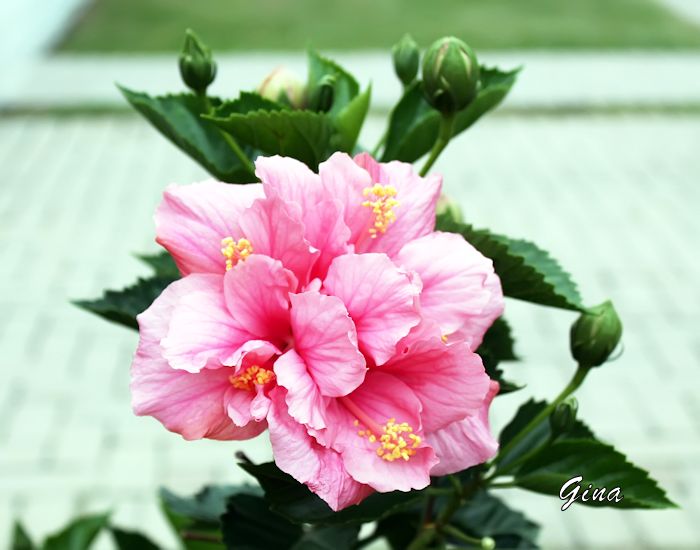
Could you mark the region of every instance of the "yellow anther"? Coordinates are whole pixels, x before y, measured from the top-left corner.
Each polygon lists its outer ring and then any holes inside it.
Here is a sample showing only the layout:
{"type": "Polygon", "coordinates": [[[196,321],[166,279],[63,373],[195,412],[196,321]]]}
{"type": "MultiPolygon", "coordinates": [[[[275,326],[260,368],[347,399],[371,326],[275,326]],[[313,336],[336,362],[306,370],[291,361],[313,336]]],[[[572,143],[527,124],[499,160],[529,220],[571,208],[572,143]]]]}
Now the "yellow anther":
{"type": "Polygon", "coordinates": [[[448,341],[448,336],[449,335],[445,334],[441,336],[441,338],[442,342],[446,344],[448,341]]]}
{"type": "Polygon", "coordinates": [[[244,260],[250,256],[253,252],[252,244],[247,239],[242,238],[235,242],[231,236],[221,239],[221,252],[225,259],[225,263],[226,271],[230,270],[239,260],[244,260]]]}
{"type": "Polygon", "coordinates": [[[397,194],[397,190],[394,186],[375,183],[372,187],[366,187],[363,191],[363,196],[368,199],[362,202],[362,206],[370,208],[375,216],[373,227],[368,228],[371,238],[376,238],[379,233],[385,233],[392,222],[396,221],[396,215],[393,209],[401,205],[395,198],[397,194]]]}
{"type": "Polygon", "coordinates": [[[356,419],[353,423],[353,424],[355,427],[359,426],[359,420],[356,419]]]}
{"type": "Polygon", "coordinates": [[[229,377],[229,381],[235,388],[249,391],[253,391],[256,385],[264,385],[275,379],[275,373],[271,370],[263,368],[257,365],[253,365],[245,370],[244,372],[238,375],[233,375],[229,377]]]}
{"type": "MultiPolygon", "coordinates": [[[[422,438],[413,433],[413,429],[407,422],[397,423],[393,417],[381,428],[382,433],[378,436],[369,429],[357,431],[360,437],[366,437],[370,443],[374,443],[379,442],[379,446],[376,450],[376,454],[384,460],[391,462],[400,459],[407,461],[412,456],[416,454],[416,449],[421,445],[422,438]]],[[[352,423],[359,425],[357,420],[352,423]]]]}

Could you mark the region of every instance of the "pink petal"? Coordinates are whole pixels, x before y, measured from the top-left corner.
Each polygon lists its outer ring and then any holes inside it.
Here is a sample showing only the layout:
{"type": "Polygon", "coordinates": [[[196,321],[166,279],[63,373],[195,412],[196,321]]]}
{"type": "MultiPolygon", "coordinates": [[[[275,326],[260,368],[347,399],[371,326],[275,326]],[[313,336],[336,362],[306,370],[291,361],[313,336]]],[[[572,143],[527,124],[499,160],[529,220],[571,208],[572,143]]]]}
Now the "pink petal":
{"type": "Polygon", "coordinates": [[[340,298],[345,305],[356,326],[361,350],[375,361],[377,365],[383,364],[394,355],[397,342],[409,333],[410,329],[421,320],[415,303],[421,287],[412,282],[408,274],[396,267],[385,254],[350,254],[335,258],[331,265],[324,283],[325,291],[340,298]]]}
{"type": "Polygon", "coordinates": [[[213,274],[193,274],[171,284],[172,302],[164,331],[165,337],[161,339],[162,355],[175,368],[197,373],[211,362],[216,368],[221,364],[232,364],[231,357],[237,349],[253,336],[243,328],[234,323],[225,304],[222,276],[213,274]]]}
{"type": "Polygon", "coordinates": [[[407,243],[396,256],[395,261],[406,268],[417,272],[423,284],[420,300],[422,316],[438,323],[443,334],[448,335],[455,333],[461,338],[465,338],[473,350],[478,347],[486,331],[503,312],[504,302],[499,278],[494,272],[492,261],[481,254],[459,234],[435,232],[407,243]]]}
{"type": "Polygon", "coordinates": [[[314,248],[319,249],[319,255],[310,277],[324,279],[330,265],[334,258],[352,251],[354,246],[348,244],[351,236],[350,230],[343,220],[343,206],[338,200],[325,200],[317,205],[315,209],[305,217],[306,237],[314,248]]]}
{"type": "Polygon", "coordinates": [[[267,157],[260,156],[255,162],[256,174],[262,183],[267,198],[278,197],[287,203],[293,202],[298,204],[303,212],[311,211],[317,203],[324,199],[324,192],[319,175],[310,170],[305,164],[293,158],[277,156],[267,157]]]}
{"type": "Polygon", "coordinates": [[[169,286],[146,311],[138,316],[140,331],[139,343],[131,369],[132,406],[136,414],[154,416],[169,430],[180,434],[186,439],[210,438],[215,439],[247,439],[253,437],[265,429],[265,422],[243,428],[236,427],[227,416],[224,404],[224,396],[230,387],[228,379],[233,370],[229,368],[205,369],[198,373],[192,373],[172,368],[163,356],[159,342],[165,335],[170,317],[179,300],[190,291],[189,285],[193,282],[191,276],[169,286]]]}
{"type": "Polygon", "coordinates": [[[259,254],[254,254],[244,261],[240,261],[225,275],[223,285],[226,305],[233,324],[241,331],[246,331],[253,338],[269,342],[282,349],[291,337],[289,318],[289,304],[288,295],[297,285],[296,277],[283,266],[281,262],[259,254]]]}
{"type": "Polygon", "coordinates": [[[498,382],[492,381],[487,395],[479,412],[433,433],[427,435],[428,441],[435,450],[440,461],[431,471],[431,475],[438,476],[451,474],[484,462],[495,456],[498,449],[498,443],[491,433],[488,418],[488,412],[491,401],[499,391],[498,382]]]}
{"type": "Polygon", "coordinates": [[[298,481],[305,484],[335,511],[360,502],[372,492],[371,488],[354,480],[346,471],[341,458],[337,452],[320,446],[306,433],[306,429],[287,414],[283,389],[279,388],[271,393],[272,403],[269,416],[270,438],[276,465],[298,481]]]}
{"type": "Polygon", "coordinates": [[[421,403],[411,389],[395,377],[377,369],[369,370],[364,384],[349,396],[336,400],[334,406],[328,408],[329,428],[326,436],[333,447],[341,452],[345,467],[350,475],[358,482],[369,485],[379,492],[406,491],[425,488],[430,482],[429,471],[438,462],[431,448],[423,443],[408,460],[399,459],[390,462],[377,455],[380,442],[370,442],[369,437],[359,435],[359,431],[370,429],[378,439],[382,432],[378,429],[392,418],[398,423],[407,422],[413,429],[413,434],[422,435],[420,420],[421,403]],[[359,426],[354,425],[357,419],[359,426]]]}
{"type": "Polygon", "coordinates": [[[224,273],[225,262],[221,252],[221,240],[228,236],[239,238],[241,234],[238,221],[243,212],[251,205],[256,198],[264,196],[261,184],[235,185],[227,184],[211,180],[186,186],[169,186],[155,214],[157,241],[170,252],[183,275],[191,273],[224,273]]]}
{"type": "Polygon", "coordinates": [[[433,332],[417,329],[399,343],[397,356],[381,368],[382,372],[390,373],[410,387],[423,406],[421,417],[425,432],[433,432],[480,410],[488,390],[490,380],[486,374],[480,357],[471,351],[465,342],[448,345],[443,344],[437,329],[433,332]]]}
{"type": "Polygon", "coordinates": [[[268,199],[258,199],[240,217],[239,222],[242,232],[251,243],[253,250],[253,254],[262,254],[281,261],[284,267],[292,271],[301,285],[307,284],[310,270],[318,255],[318,251],[313,250],[304,237],[304,227],[301,217],[301,209],[294,203],[287,204],[281,199],[276,197],[268,199]]]}
{"type": "Polygon", "coordinates": [[[291,305],[291,321],[294,338],[294,348],[302,360],[321,395],[331,397],[346,395],[359,386],[364,379],[366,367],[364,358],[357,348],[357,337],[354,325],[341,301],[337,297],[323,295],[316,292],[308,292],[301,294],[290,294],[291,305]]]}

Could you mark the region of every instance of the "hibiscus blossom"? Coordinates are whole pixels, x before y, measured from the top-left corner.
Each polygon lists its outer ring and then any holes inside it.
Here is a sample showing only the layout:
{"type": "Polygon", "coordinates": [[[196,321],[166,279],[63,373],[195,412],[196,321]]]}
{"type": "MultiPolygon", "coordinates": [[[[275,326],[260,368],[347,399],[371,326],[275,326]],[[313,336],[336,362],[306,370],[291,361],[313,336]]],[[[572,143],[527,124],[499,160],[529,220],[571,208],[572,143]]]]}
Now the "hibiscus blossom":
{"type": "Polygon", "coordinates": [[[373,491],[417,490],[430,484],[430,475],[444,475],[478,464],[494,455],[497,445],[488,428],[488,407],[499,386],[487,377],[476,350],[489,326],[503,311],[503,296],[491,263],[459,235],[435,232],[435,208],[441,185],[440,177],[421,178],[405,163],[379,164],[366,154],[353,158],[339,152],[320,165],[318,175],[293,158],[258,158],[255,171],[263,184],[239,186],[210,181],[183,187],[169,187],[156,213],[157,241],[170,252],[184,277],[169,286],[139,318],[140,341],[132,367],[132,403],[137,414],[151,415],[185,438],[247,439],[269,430],[276,465],[313,490],[335,510],[357,503],[373,491]]]}

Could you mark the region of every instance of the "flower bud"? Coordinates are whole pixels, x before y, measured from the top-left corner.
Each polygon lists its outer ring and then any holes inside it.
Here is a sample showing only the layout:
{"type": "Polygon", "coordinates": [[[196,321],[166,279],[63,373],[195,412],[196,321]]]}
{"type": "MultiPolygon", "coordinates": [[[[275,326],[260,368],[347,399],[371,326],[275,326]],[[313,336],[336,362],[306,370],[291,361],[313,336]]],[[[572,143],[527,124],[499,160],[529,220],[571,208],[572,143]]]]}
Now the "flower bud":
{"type": "Polygon", "coordinates": [[[416,77],[418,71],[420,55],[418,45],[409,34],[405,34],[398,43],[393,46],[392,51],[393,64],[395,72],[401,82],[406,86],[412,83],[416,77]]]}
{"type": "Polygon", "coordinates": [[[424,57],[422,66],[423,78],[423,91],[428,103],[444,115],[450,115],[465,108],[476,97],[480,71],[477,59],[471,48],[462,41],[454,37],[446,37],[437,41],[429,48],[424,57]]]}
{"type": "Polygon", "coordinates": [[[332,106],[334,98],[334,91],[336,80],[335,76],[331,75],[324,75],[318,82],[312,93],[312,97],[310,99],[310,109],[319,112],[328,112],[332,106]]]}
{"type": "Polygon", "coordinates": [[[188,29],[186,32],[185,40],[182,51],[179,58],[179,64],[181,76],[186,85],[198,94],[204,94],[207,88],[213,81],[216,75],[216,65],[209,47],[202,43],[192,30],[188,29]]]}
{"type": "Polygon", "coordinates": [[[602,304],[588,309],[581,315],[571,327],[570,336],[570,346],[572,355],[580,365],[588,367],[599,366],[607,360],[620,341],[622,333],[622,324],[612,304],[609,300],[602,304]]]}
{"type": "Polygon", "coordinates": [[[438,199],[436,206],[436,215],[441,216],[445,215],[449,217],[450,220],[460,223],[464,221],[464,217],[459,205],[445,194],[441,194],[438,199]]]}
{"type": "Polygon", "coordinates": [[[569,397],[557,406],[550,416],[549,419],[552,436],[554,438],[569,432],[575,423],[578,409],[578,401],[573,397],[569,397]]]}
{"type": "Polygon", "coordinates": [[[283,67],[276,67],[265,79],[258,88],[258,93],[263,97],[269,100],[285,104],[298,109],[303,108],[305,89],[304,84],[299,80],[295,74],[283,67]]]}
{"type": "Polygon", "coordinates": [[[494,539],[490,537],[483,537],[480,542],[481,548],[483,550],[494,550],[496,547],[496,543],[494,539]]]}

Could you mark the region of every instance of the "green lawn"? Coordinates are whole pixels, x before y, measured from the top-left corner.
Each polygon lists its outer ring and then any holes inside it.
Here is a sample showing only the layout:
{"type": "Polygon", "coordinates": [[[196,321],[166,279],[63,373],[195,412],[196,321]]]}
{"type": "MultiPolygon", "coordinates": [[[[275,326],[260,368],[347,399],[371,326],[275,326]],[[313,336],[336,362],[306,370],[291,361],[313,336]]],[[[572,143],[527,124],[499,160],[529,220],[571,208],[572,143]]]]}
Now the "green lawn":
{"type": "Polygon", "coordinates": [[[65,51],[134,52],[172,51],[180,48],[183,31],[186,27],[194,28],[215,50],[298,50],[310,44],[323,49],[367,49],[389,47],[407,30],[423,45],[442,35],[451,34],[461,37],[479,49],[532,48],[700,48],[700,28],[681,20],[654,0],[348,0],[341,2],[326,0],[96,0],[58,48],[65,51]]]}

